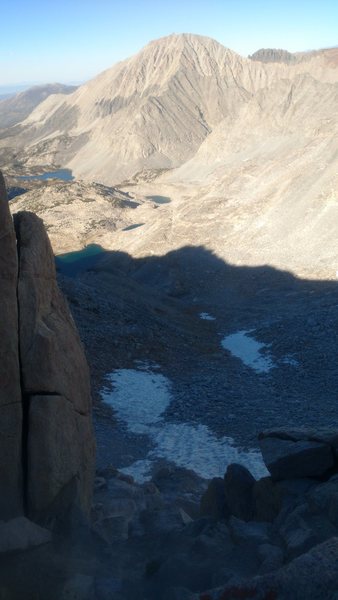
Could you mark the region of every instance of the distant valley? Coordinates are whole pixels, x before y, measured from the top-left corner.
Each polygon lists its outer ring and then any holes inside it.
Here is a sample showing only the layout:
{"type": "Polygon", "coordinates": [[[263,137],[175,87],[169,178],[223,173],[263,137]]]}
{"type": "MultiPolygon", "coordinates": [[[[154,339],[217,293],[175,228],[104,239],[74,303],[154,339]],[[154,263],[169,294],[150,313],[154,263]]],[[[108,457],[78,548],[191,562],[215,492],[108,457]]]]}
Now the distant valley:
{"type": "MultiPolygon", "coordinates": [[[[51,94],[20,123],[2,132],[0,142],[0,157],[10,176],[44,166],[49,170],[60,166],[70,168],[76,179],[122,188],[141,204],[138,221],[145,222],[149,231],[141,237],[135,233],[127,242],[118,235],[107,238],[97,222],[97,234],[109,248],[119,247],[141,256],[151,246],[162,253],[180,245],[182,239],[190,243],[205,244],[231,262],[254,264],[268,263],[305,275],[335,277],[337,244],[332,225],[337,217],[338,49],[289,55],[279,51],[259,51],[248,60],[208,38],[184,34],[161,39],[151,43],[135,56],[114,66],[72,93],[51,94]],[[171,198],[171,202],[153,212],[148,201],[155,195],[171,198]]],[[[34,201],[26,197],[27,207],[34,209],[34,201]]],[[[85,221],[89,218],[84,209],[79,217],[85,221]]]]}
{"type": "MultiPolygon", "coordinates": [[[[120,63],[73,91],[60,90],[37,103],[25,116],[0,132],[0,159],[11,194],[10,206],[13,214],[23,210],[35,211],[44,221],[56,255],[60,283],[66,293],[91,363],[100,465],[110,461],[139,476],[154,459],[175,460],[165,438],[169,430],[180,447],[179,464],[188,467],[198,440],[210,440],[210,461],[202,464],[203,476],[224,470],[224,462],[232,457],[257,469],[256,434],[265,427],[298,423],[328,425],[338,420],[336,358],[338,322],[338,49],[292,54],[283,50],[261,50],[246,59],[208,38],[184,33],[153,41],[136,55],[120,63]],[[108,407],[101,399],[135,377],[146,378],[145,374],[164,376],[171,400],[166,400],[156,431],[149,423],[142,436],[131,429],[132,415],[123,422],[116,393],[108,407]],[[75,179],[52,178],[59,169],[75,179]]],[[[133,407],[133,398],[125,397],[125,389],[121,397],[133,407]]]]}

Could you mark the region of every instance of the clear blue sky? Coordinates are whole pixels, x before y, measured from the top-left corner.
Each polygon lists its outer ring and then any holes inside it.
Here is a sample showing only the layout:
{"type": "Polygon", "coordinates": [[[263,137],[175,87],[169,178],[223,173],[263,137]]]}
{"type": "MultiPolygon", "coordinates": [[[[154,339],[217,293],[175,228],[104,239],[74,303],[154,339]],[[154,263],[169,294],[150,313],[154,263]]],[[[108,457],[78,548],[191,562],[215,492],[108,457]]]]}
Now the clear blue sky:
{"type": "Polygon", "coordinates": [[[210,36],[239,53],[246,56],[261,47],[277,47],[294,51],[338,45],[338,0],[242,0],[149,0],[4,0],[1,7],[0,64],[0,86],[24,82],[82,81],[95,75],[115,62],[133,54],[151,40],[172,33],[190,32],[210,36]]]}

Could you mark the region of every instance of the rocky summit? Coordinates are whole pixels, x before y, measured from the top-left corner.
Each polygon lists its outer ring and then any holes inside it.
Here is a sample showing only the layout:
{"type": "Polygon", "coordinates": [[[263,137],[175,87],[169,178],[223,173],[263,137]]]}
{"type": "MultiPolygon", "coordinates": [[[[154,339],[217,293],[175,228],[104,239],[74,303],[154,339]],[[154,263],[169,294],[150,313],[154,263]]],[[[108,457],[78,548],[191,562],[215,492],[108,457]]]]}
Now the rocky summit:
{"type": "MultiPolygon", "coordinates": [[[[304,53],[301,60],[275,59],[286,55],[276,50],[272,63],[268,52],[259,52],[254,60],[240,56],[211,38],[190,34],[174,34],[151,42],[136,55],[111,67],[70,94],[53,94],[39,104],[22,122],[2,133],[0,142],[1,158],[5,165],[13,151],[19,164],[32,165],[61,164],[72,169],[77,177],[110,185],[120,183],[142,172],[170,170],[183,164],[194,156],[202,143],[225,121],[230,127],[229,146],[233,148],[237,145],[238,135],[243,142],[259,109],[270,112],[264,105],[265,98],[278,95],[274,107],[281,106],[286,126],[299,105],[293,91],[299,81],[307,77],[317,83],[316,105],[309,98],[305,104],[306,114],[296,118],[300,133],[311,136],[311,118],[325,99],[330,85],[334,87],[338,80],[337,53],[334,48],[318,54],[304,53]],[[237,131],[231,132],[234,124],[237,131]]],[[[259,121],[259,134],[264,136],[268,131],[264,119],[259,121]]],[[[320,126],[325,128],[325,120],[320,126]]]]}

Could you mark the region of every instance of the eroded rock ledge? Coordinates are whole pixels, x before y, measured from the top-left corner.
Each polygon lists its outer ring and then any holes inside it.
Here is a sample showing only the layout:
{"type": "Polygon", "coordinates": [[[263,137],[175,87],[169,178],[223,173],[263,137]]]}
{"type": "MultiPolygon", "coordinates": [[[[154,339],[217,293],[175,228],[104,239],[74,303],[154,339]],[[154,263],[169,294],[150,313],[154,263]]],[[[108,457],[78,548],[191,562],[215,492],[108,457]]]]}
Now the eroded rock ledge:
{"type": "Polygon", "coordinates": [[[1,359],[0,364],[0,521],[24,515],[37,522],[50,525],[74,511],[88,517],[91,505],[95,447],[91,418],[91,401],[89,371],[80,339],[67,304],[57,285],[53,253],[42,221],[34,213],[22,212],[15,215],[15,228],[9,211],[4,181],[0,173],[0,301],[1,305],[0,338],[1,359]]]}

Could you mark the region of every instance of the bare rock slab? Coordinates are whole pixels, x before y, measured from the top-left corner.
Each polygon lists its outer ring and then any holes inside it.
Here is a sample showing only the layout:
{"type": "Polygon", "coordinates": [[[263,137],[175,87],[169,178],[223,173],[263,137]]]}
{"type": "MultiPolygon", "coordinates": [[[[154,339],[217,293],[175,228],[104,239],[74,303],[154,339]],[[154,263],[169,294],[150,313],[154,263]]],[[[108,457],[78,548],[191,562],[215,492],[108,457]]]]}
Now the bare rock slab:
{"type": "Polygon", "coordinates": [[[330,446],[324,443],[308,441],[294,441],[282,439],[275,437],[265,437],[259,441],[260,447],[264,461],[273,479],[277,480],[312,477],[319,477],[325,474],[334,464],[333,452],[330,446]]]}
{"type": "Polygon", "coordinates": [[[91,407],[91,402],[89,372],[81,341],[67,303],[57,284],[53,251],[42,221],[34,213],[22,212],[15,215],[15,226],[17,235],[19,252],[19,268],[18,297],[20,312],[20,346],[22,377],[24,393],[32,395],[48,393],[61,395],[71,402],[78,413],[89,414],[91,407]]]}

